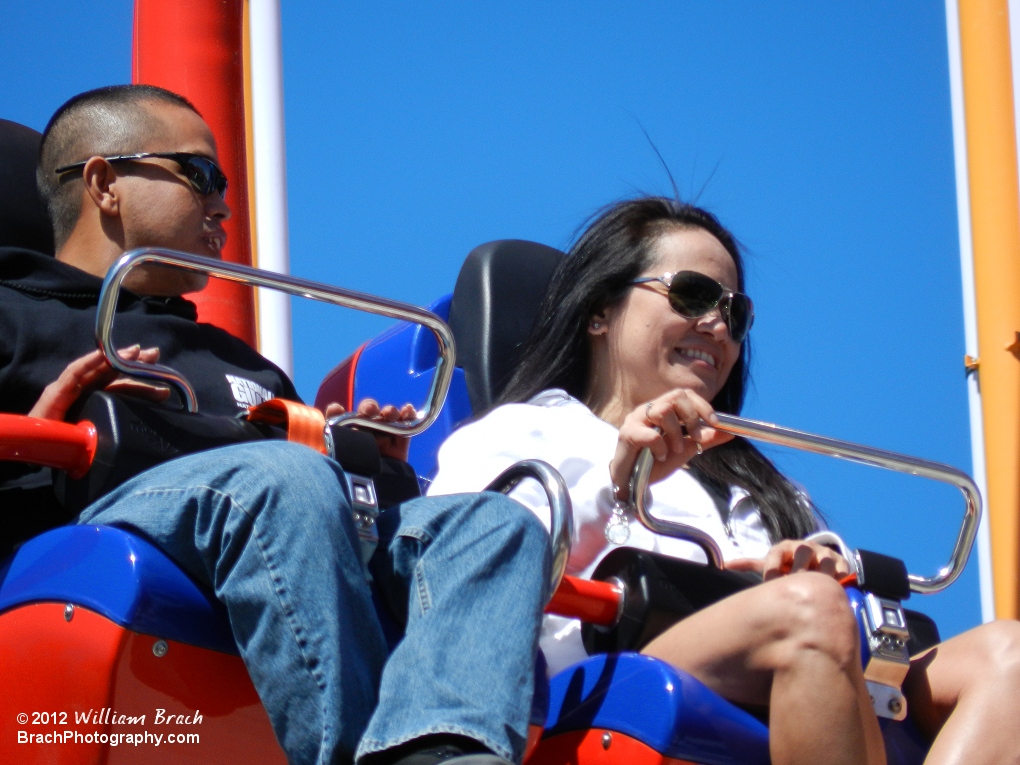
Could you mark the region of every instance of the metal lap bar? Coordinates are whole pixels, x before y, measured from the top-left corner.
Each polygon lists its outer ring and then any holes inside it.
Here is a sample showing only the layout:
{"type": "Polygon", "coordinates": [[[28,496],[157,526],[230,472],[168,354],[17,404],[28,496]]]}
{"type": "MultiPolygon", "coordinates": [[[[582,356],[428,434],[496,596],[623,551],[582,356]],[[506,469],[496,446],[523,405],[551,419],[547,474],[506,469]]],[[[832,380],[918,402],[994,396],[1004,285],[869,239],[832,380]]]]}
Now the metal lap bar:
{"type": "Polygon", "coordinates": [[[524,478],[532,478],[539,482],[546,494],[550,507],[550,532],[552,552],[552,566],[550,586],[550,601],[555,594],[563,578],[570,552],[573,533],[573,520],[572,507],[568,490],[562,477],[557,470],[547,463],[539,460],[523,460],[511,466],[493,480],[484,490],[509,494],[524,478]]]}
{"type": "MultiPolygon", "coordinates": [[[[719,430],[744,437],[939,481],[956,486],[964,494],[965,508],[963,520],[949,562],[932,577],[908,574],[911,590],[923,594],[937,593],[954,582],[965,566],[973,545],[982,511],[980,494],[972,479],[962,471],[944,464],[795,430],[773,424],[747,419],[724,413],[717,413],[719,430]]],[[[649,528],[660,533],[685,538],[707,547],[701,531],[696,529],[698,536],[688,536],[690,527],[657,519],[649,514],[645,505],[645,493],[654,458],[646,447],[639,456],[631,479],[631,499],[638,518],[649,528]]]]}
{"type": "Polygon", "coordinates": [[[662,520],[650,514],[646,504],[649,479],[654,460],[651,450],[645,447],[639,454],[633,470],[629,486],[630,503],[639,521],[647,528],[656,533],[685,540],[698,545],[704,552],[710,565],[719,569],[723,568],[723,554],[718,544],[711,535],[699,528],[678,522],[662,520]]]}
{"type": "Polygon", "coordinates": [[[348,414],[330,420],[330,424],[338,422],[345,426],[358,425],[395,435],[413,436],[427,429],[438,416],[451,382],[455,359],[454,337],[448,325],[430,311],[404,303],[286,275],[262,271],[251,267],[158,248],[142,248],[125,253],[108,272],[101,289],[96,324],[96,341],[112,367],[123,374],[169,383],[180,391],[189,412],[197,412],[197,404],[193,388],[183,376],[169,367],[120,359],[112,343],[112,331],[120,288],[124,278],[131,269],[142,264],[157,263],[215,276],[237,283],[267,288],[315,300],[422,325],[428,328],[436,338],[440,354],[424,406],[413,420],[388,423],[348,414]]]}

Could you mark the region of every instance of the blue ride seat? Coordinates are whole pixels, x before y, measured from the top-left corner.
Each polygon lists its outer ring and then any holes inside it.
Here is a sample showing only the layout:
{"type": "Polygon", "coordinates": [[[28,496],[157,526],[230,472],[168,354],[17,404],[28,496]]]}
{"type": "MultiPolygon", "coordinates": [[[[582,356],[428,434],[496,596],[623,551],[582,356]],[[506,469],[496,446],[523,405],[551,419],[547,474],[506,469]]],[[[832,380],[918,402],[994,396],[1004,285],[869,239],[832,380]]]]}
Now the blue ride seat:
{"type": "Polygon", "coordinates": [[[235,655],[237,651],[224,607],[204,588],[198,585],[158,548],[145,540],[121,528],[83,525],[61,527],[47,532],[23,544],[13,556],[0,566],[0,613],[24,605],[42,602],[68,603],[85,607],[132,631],[235,655]]]}
{"type": "Polygon", "coordinates": [[[657,659],[634,653],[619,653],[592,657],[557,674],[550,682],[550,710],[544,738],[548,740],[572,732],[593,729],[618,732],[637,740],[666,757],[711,765],[768,765],[768,728],[752,715],[727,702],[695,678],[657,659]]]}
{"type": "MultiPolygon", "coordinates": [[[[438,356],[438,345],[432,332],[422,325],[401,322],[364,344],[358,351],[327,374],[316,395],[315,405],[322,410],[330,402],[338,402],[351,411],[357,401],[370,396],[384,403],[417,403],[425,400],[432,381],[438,356]]],[[[437,420],[424,432],[411,440],[408,459],[420,479],[431,477],[437,469],[435,459],[439,447],[456,425],[471,414],[471,406],[468,398],[464,370],[458,366],[454,371],[447,397],[437,420]]],[[[449,319],[452,295],[446,295],[433,302],[427,308],[445,321],[449,319]]]]}

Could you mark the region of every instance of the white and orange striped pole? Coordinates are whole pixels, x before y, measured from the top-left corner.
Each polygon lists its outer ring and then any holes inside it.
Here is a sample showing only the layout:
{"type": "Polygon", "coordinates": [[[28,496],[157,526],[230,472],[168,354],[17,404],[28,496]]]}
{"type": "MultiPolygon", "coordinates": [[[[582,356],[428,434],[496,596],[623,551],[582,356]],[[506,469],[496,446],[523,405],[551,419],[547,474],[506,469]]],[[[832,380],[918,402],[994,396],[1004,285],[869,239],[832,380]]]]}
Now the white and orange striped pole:
{"type": "MultiPolygon", "coordinates": [[[[284,274],[289,273],[288,210],[287,199],[280,0],[246,0],[246,73],[246,98],[249,129],[248,153],[253,203],[253,259],[255,267],[284,274]]],[[[259,288],[257,303],[259,353],[275,363],[289,375],[293,373],[290,299],[285,293],[259,288]]]]}
{"type": "Polygon", "coordinates": [[[1005,0],[946,0],[953,103],[959,221],[967,345],[972,443],[975,478],[984,493],[987,510],[979,538],[983,619],[1020,617],[1020,341],[1020,189],[1018,185],[1017,118],[1013,68],[1020,55],[1011,45],[1010,16],[1020,23],[1020,2],[1005,0]]]}

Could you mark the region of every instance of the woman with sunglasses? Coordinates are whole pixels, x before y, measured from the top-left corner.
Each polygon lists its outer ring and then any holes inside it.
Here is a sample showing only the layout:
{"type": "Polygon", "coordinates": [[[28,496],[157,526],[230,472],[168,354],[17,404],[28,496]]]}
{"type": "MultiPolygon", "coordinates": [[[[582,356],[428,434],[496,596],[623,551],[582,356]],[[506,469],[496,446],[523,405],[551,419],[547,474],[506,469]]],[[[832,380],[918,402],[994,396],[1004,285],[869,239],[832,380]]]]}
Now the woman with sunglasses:
{"type": "MultiPolygon", "coordinates": [[[[651,478],[652,512],[658,517],[702,528],[720,544],[728,568],[760,573],[764,582],[712,605],[673,625],[640,650],[688,671],[734,703],[768,710],[772,763],[884,763],[884,747],[861,670],[856,624],[838,580],[848,571],[846,561],[827,547],[800,540],[818,527],[809,502],[750,442],[713,430],[714,410],[739,414],[747,378],[753,306],[745,294],[741,255],[733,236],[709,212],[668,199],[651,197],[612,204],[593,220],[556,272],[519,365],[492,412],[455,432],[442,447],[432,494],[477,490],[518,459],[544,459],[559,469],[569,487],[575,515],[575,537],[567,573],[588,577],[606,554],[620,544],[702,561],[705,555],[692,543],[656,535],[627,515],[625,489],[639,450],[649,446],[656,459],[651,478]]],[[[1020,763],[1020,745],[1010,731],[1020,711],[1020,625],[1009,622],[984,626],[948,641],[914,664],[905,685],[910,713],[921,730],[935,739],[927,763],[1020,763]]],[[[579,622],[546,616],[542,646],[553,672],[585,657],[579,622]]],[[[545,503],[540,491],[523,485],[512,495],[542,514],[545,503]]]]}

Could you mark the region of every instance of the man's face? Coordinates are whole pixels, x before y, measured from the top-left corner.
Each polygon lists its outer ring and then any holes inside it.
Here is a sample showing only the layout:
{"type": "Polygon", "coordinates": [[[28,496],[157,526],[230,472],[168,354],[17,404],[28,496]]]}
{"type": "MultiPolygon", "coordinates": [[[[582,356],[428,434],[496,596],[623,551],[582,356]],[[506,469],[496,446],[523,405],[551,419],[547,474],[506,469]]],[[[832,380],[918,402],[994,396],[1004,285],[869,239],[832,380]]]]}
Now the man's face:
{"type": "MultiPolygon", "coordinates": [[[[229,208],[219,194],[200,195],[187,179],[177,161],[161,158],[147,159],[113,165],[121,192],[120,219],[124,251],[147,246],[166,248],[218,259],[226,239],[222,223],[230,214],[229,208]]],[[[200,155],[219,163],[214,138],[204,120],[190,109],[164,103],[149,103],[144,106],[164,127],[158,134],[144,140],[140,152],[184,152],[200,155]]],[[[176,295],[203,289],[207,280],[206,276],[173,268],[153,266],[143,266],[131,271],[125,281],[126,287],[140,294],[157,295],[176,295]]]]}

